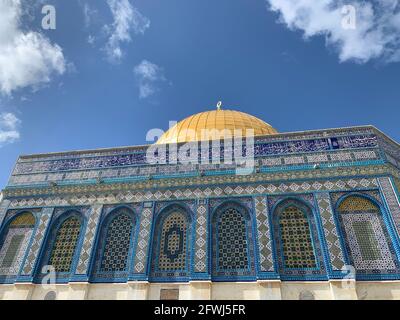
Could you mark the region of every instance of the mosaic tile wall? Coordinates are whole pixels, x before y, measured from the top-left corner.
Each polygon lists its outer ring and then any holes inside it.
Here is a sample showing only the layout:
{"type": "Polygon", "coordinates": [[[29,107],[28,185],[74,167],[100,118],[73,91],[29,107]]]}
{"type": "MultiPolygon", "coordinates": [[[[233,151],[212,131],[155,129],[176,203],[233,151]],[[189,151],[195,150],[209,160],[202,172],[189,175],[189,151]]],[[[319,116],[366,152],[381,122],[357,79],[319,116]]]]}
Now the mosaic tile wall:
{"type": "MultiPolygon", "coordinates": [[[[13,198],[7,206],[10,210],[29,207],[39,207],[50,204],[67,207],[79,205],[91,206],[91,210],[87,212],[87,227],[82,232],[82,248],[77,264],[85,267],[75,274],[87,274],[95,239],[101,216],[104,207],[95,203],[101,202],[108,206],[115,206],[124,201],[130,203],[137,201],[139,219],[135,253],[129,255],[132,262],[131,279],[147,279],[147,263],[151,260],[148,256],[153,220],[153,211],[158,212],[166,204],[161,200],[193,201],[193,198],[205,198],[190,206],[193,213],[193,234],[186,239],[194,242],[185,249],[193,253],[192,270],[169,274],[165,269],[158,279],[167,279],[171,277],[186,279],[190,276],[199,279],[207,279],[207,274],[212,274],[212,279],[229,281],[237,279],[255,279],[257,270],[255,263],[256,256],[259,258],[258,267],[260,271],[274,273],[274,253],[280,240],[275,238],[277,232],[269,230],[269,223],[274,224],[272,208],[289,193],[302,200],[320,214],[321,224],[324,228],[320,231],[327,248],[323,248],[318,235],[318,222],[312,220],[310,226],[315,244],[317,267],[299,272],[284,271],[277,258],[278,271],[284,280],[320,278],[326,274],[324,260],[324,254],[332,261],[332,271],[340,271],[344,263],[343,255],[339,241],[340,233],[354,235],[352,239],[360,243],[363,234],[373,235],[369,231],[379,228],[372,216],[367,224],[364,220],[354,221],[352,230],[346,230],[341,224],[336,227],[330,202],[331,194],[333,203],[347,192],[357,189],[376,199],[380,198],[376,187],[380,187],[393,217],[396,222],[396,210],[400,210],[394,190],[390,191],[391,181],[387,178],[360,178],[344,179],[339,178],[327,180],[320,179],[282,182],[214,185],[199,186],[146,190],[110,192],[52,196],[43,196],[31,198],[13,198]],[[251,265],[249,274],[226,272],[218,273],[217,268],[208,269],[207,257],[209,236],[207,229],[209,225],[208,214],[228,200],[233,200],[245,207],[253,219],[250,226],[254,224],[255,234],[250,229],[251,244],[247,260],[251,265]],[[255,256],[254,247],[256,242],[259,251],[255,256]],[[387,201],[392,196],[395,201],[387,201]],[[272,231],[273,237],[268,236],[272,231]],[[364,233],[358,231],[366,229],[364,233]]],[[[164,248],[180,247],[179,232],[173,230],[168,236],[171,241],[164,240],[164,248]]],[[[396,269],[382,269],[379,274],[397,272],[397,259],[389,241],[387,246],[396,269]]],[[[33,237],[33,245],[37,246],[40,237],[35,230],[33,237]]],[[[375,268],[360,270],[367,275],[375,274],[375,268]]],[[[28,254],[32,269],[35,265],[32,256],[31,247],[28,254]]],[[[387,232],[384,220],[380,222],[382,233],[387,232]]],[[[38,231],[43,224],[41,219],[38,224],[38,231]]],[[[30,275],[25,273],[26,263],[22,275],[30,275]]],[[[211,230],[215,235],[219,230],[211,230]]],[[[351,253],[346,246],[346,252],[351,253]]]]}
{"type": "MultiPolygon", "coordinates": [[[[397,242],[400,229],[400,205],[391,179],[382,175],[399,176],[400,150],[395,143],[371,127],[314,131],[256,138],[255,150],[257,174],[236,177],[229,172],[236,168],[236,164],[166,165],[148,166],[145,155],[148,147],[137,147],[19,157],[8,186],[4,192],[5,199],[0,203],[0,223],[7,220],[20,209],[30,209],[37,217],[36,227],[20,233],[16,232],[12,237],[3,232],[4,241],[0,245],[0,272],[4,259],[6,268],[18,260],[22,251],[27,252],[16,265],[24,264],[18,280],[30,281],[40,259],[51,253],[43,247],[46,235],[54,231],[50,221],[55,221],[69,209],[76,209],[82,214],[84,223],[76,247],[77,253],[71,263],[77,266],[75,273],[59,279],[66,281],[86,281],[92,268],[92,279],[112,281],[147,280],[167,281],[173,279],[184,281],[189,279],[235,281],[274,277],[284,280],[318,280],[342,276],[340,271],[348,258],[358,269],[358,274],[382,279],[386,276],[400,279],[396,250],[400,250],[397,242]],[[289,218],[284,228],[291,232],[295,229],[306,243],[292,249],[293,235],[289,235],[290,241],[285,243],[286,236],[279,236],[279,221],[276,217],[283,201],[290,201],[308,212],[310,233],[308,239],[300,229],[305,229],[305,224],[293,226],[289,218]],[[391,219],[370,209],[358,215],[349,212],[338,215],[335,211],[337,201],[355,189],[388,209],[391,219]],[[122,204],[132,209],[135,217],[135,225],[121,223],[117,237],[110,237],[107,241],[101,227],[112,210],[122,204]],[[191,222],[184,222],[178,214],[162,228],[159,216],[170,203],[182,203],[190,214],[191,222]],[[109,259],[98,259],[99,242],[115,254],[106,255],[109,259]],[[310,256],[310,238],[313,246],[315,261],[299,264],[294,258],[305,260],[304,256],[310,256]],[[230,218],[220,224],[213,220],[223,207],[230,218]],[[288,259],[284,260],[283,245],[287,252],[296,252],[288,259]],[[102,279],[93,266],[97,264],[103,272],[102,279]],[[26,238],[32,239],[31,245],[24,249],[26,238]],[[127,249],[127,238],[133,246],[127,249]],[[15,246],[6,247],[14,241],[15,246]],[[389,239],[395,234],[396,239],[389,239]]],[[[205,153],[199,153],[199,159],[210,159],[216,152],[224,154],[224,148],[211,148],[205,153]]],[[[59,252],[71,252],[62,245],[59,252]]],[[[6,271],[15,274],[19,268],[6,271]]]]}
{"type": "MultiPolygon", "coordinates": [[[[251,232],[251,224],[243,228],[243,222],[234,208],[240,203],[244,207],[238,207],[241,211],[245,207],[251,217],[254,214],[259,252],[259,260],[260,271],[274,271],[273,251],[277,250],[276,254],[279,271],[283,280],[308,279],[324,275],[325,269],[321,247],[317,233],[317,224],[312,216],[310,227],[315,247],[315,264],[298,264],[285,254],[285,235],[278,236],[277,230],[282,229],[282,223],[277,222],[275,217],[285,197],[285,195],[264,197],[260,196],[252,198],[246,197],[237,198],[227,210],[228,214],[234,215],[221,224],[215,222],[210,225],[215,226],[212,232],[216,235],[224,235],[221,239],[213,238],[213,252],[218,253],[213,259],[212,279],[216,280],[233,281],[255,276],[254,255],[254,238],[251,232]],[[274,242],[269,237],[269,219],[274,227],[274,242]],[[241,273],[245,266],[252,264],[246,271],[241,273]],[[250,246],[247,252],[245,244],[250,246]],[[234,248],[229,247],[233,242],[234,248]],[[251,234],[245,236],[246,231],[251,234]],[[221,256],[225,259],[219,260],[221,256]]],[[[355,217],[346,212],[341,219],[339,228],[346,238],[346,248],[359,274],[372,275],[379,271],[379,274],[397,274],[398,263],[383,221],[374,211],[376,207],[363,198],[355,204],[347,205],[347,211],[363,207],[362,215],[355,217]]],[[[168,228],[161,229],[160,235],[159,255],[152,265],[157,261],[160,274],[153,273],[152,279],[183,279],[189,276],[185,259],[180,259],[180,250],[184,250],[189,257],[189,248],[193,248],[193,261],[206,261],[206,253],[196,260],[195,253],[201,249],[206,252],[207,240],[207,202],[199,199],[196,206],[190,205],[196,212],[194,225],[193,246],[184,246],[191,237],[186,237],[181,222],[177,217],[166,224],[168,228]],[[176,273],[173,269],[180,269],[176,273]],[[204,241],[195,241],[202,238],[204,241]]],[[[323,234],[327,247],[326,251],[332,263],[332,270],[340,271],[344,261],[338,234],[330,203],[330,193],[316,193],[315,203],[318,207],[323,228],[323,234]]],[[[135,205],[141,212],[140,225],[138,229],[137,250],[143,253],[129,254],[140,268],[132,269],[133,274],[139,274],[138,270],[145,274],[147,261],[143,256],[147,254],[147,250],[150,240],[149,234],[152,222],[153,203],[149,202],[141,205],[135,205]],[[142,247],[138,244],[142,240],[142,247]]],[[[227,205],[226,199],[220,198],[211,200],[209,204],[212,208],[223,207],[227,205]]],[[[296,241],[292,239],[288,243],[295,252],[298,259],[307,250],[295,246],[296,241]]],[[[311,205],[314,199],[312,194],[300,194],[295,197],[311,205]]],[[[72,248],[62,248],[58,252],[67,251],[67,255],[61,254],[70,264],[72,248]]],[[[361,192],[379,200],[379,192],[366,190],[361,192]]],[[[332,194],[332,198],[337,201],[347,193],[341,192],[332,194]]],[[[295,231],[286,226],[291,233],[290,237],[297,233],[297,237],[302,235],[298,227],[295,231]]],[[[122,245],[121,251],[112,249],[118,254],[123,251],[126,258],[126,245],[122,245]]],[[[158,212],[166,206],[161,202],[157,204],[158,212]]],[[[65,207],[57,211],[57,217],[66,211],[65,207]]],[[[298,204],[290,196],[287,201],[298,204]]],[[[200,272],[193,264],[193,273],[200,272]]],[[[94,212],[93,207],[88,214],[89,218],[94,212]]],[[[68,268],[62,268],[58,270],[66,273],[68,268]]],[[[113,268],[116,273],[124,268],[113,268]]],[[[123,279],[126,281],[128,275],[126,271],[123,279]]],[[[206,267],[202,272],[206,275],[208,271],[206,267]]],[[[343,211],[344,201],[339,208],[343,211]]],[[[98,207],[99,215],[102,207],[98,207]]],[[[104,212],[111,211],[111,207],[104,212]]],[[[109,280],[116,280],[110,276],[109,280]]],[[[54,209],[50,208],[49,214],[54,209]]],[[[39,226],[44,224],[39,221],[39,226]]],[[[71,244],[69,240],[64,242],[71,244]]]]}
{"type": "MultiPolygon", "coordinates": [[[[157,190],[127,191],[107,192],[103,193],[54,195],[20,198],[13,198],[10,203],[9,208],[43,207],[43,205],[50,206],[73,206],[92,205],[96,203],[109,204],[155,201],[167,201],[189,199],[240,196],[249,196],[263,194],[276,194],[314,192],[341,190],[370,189],[378,187],[378,182],[376,178],[352,178],[348,179],[344,178],[324,179],[315,179],[303,181],[264,183],[249,183],[245,185],[237,183],[230,183],[231,177],[226,177],[219,182],[225,184],[218,186],[209,185],[201,186],[184,186],[177,188],[161,188],[157,190]]],[[[211,184],[218,179],[214,178],[208,182],[211,184]]]]}

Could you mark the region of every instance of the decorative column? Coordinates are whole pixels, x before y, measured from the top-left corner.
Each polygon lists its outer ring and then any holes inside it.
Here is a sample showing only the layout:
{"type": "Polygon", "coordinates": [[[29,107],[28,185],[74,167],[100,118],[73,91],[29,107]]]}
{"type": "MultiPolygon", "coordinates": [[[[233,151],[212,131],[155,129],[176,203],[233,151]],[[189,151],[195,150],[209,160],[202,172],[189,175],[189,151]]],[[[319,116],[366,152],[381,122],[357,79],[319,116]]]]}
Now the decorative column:
{"type": "Polygon", "coordinates": [[[208,248],[207,238],[208,214],[208,201],[205,199],[198,199],[197,202],[195,229],[194,240],[195,238],[194,247],[194,256],[193,279],[200,279],[205,280],[210,278],[208,267],[208,254],[207,256],[208,248]]]}
{"type": "Polygon", "coordinates": [[[264,273],[265,272],[274,272],[274,265],[272,249],[272,244],[270,228],[269,219],[269,215],[266,197],[254,197],[257,228],[258,241],[259,255],[259,270],[264,273]]]}
{"type": "Polygon", "coordinates": [[[148,275],[146,274],[147,270],[148,263],[150,263],[149,250],[152,221],[153,219],[153,202],[144,202],[142,212],[141,211],[139,230],[138,237],[133,266],[132,276],[131,277],[132,279],[147,280],[148,275]]]}
{"type": "Polygon", "coordinates": [[[74,278],[78,279],[77,276],[83,280],[88,280],[89,264],[91,255],[93,250],[96,233],[99,223],[103,206],[104,205],[99,204],[95,204],[91,207],[86,228],[83,242],[78,262],[74,278]]]}
{"type": "Polygon", "coordinates": [[[344,256],[340,242],[334,218],[334,214],[332,209],[330,197],[328,192],[323,193],[317,193],[316,197],[321,219],[323,230],[324,233],[330,260],[330,266],[331,267],[327,266],[329,271],[331,268],[333,272],[337,271],[341,272],[343,267],[345,266],[344,256]]]}

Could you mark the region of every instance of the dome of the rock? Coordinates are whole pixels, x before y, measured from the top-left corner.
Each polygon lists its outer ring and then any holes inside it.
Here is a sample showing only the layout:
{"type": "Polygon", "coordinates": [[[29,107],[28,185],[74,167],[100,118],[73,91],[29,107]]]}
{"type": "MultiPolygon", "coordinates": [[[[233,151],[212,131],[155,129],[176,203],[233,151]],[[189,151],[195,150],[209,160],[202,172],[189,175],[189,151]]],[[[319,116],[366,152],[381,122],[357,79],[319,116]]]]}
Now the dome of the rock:
{"type": "Polygon", "coordinates": [[[157,144],[179,143],[206,140],[212,140],[222,138],[221,135],[225,129],[226,135],[230,135],[237,136],[237,134],[244,136],[251,134],[258,136],[276,134],[277,132],[272,126],[260,119],[249,114],[233,110],[223,110],[219,109],[215,110],[202,112],[188,117],[176,124],[163,134],[157,142],[157,144]]]}

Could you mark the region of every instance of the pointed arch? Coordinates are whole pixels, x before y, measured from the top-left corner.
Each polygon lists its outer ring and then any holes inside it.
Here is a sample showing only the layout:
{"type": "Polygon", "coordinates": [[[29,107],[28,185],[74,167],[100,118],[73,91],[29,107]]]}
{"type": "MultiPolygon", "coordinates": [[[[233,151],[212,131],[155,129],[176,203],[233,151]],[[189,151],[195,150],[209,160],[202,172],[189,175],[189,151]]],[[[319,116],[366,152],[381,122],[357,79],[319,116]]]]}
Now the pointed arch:
{"type": "Polygon", "coordinates": [[[46,244],[42,249],[42,254],[36,269],[34,283],[39,283],[48,272],[54,268],[57,282],[64,282],[69,280],[74,271],[78,257],[80,245],[84,234],[83,229],[85,226],[85,219],[83,215],[80,211],[73,209],[62,212],[52,223],[46,240],[46,244]],[[51,266],[51,268],[42,268],[45,266],[51,266]]]}
{"type": "Polygon", "coordinates": [[[356,273],[361,274],[373,273],[375,274],[391,272],[399,267],[398,265],[382,213],[384,209],[376,199],[365,194],[357,193],[351,193],[343,196],[339,199],[336,205],[336,212],[342,233],[344,234],[344,240],[349,262],[356,269],[356,273]]]}
{"type": "Polygon", "coordinates": [[[12,275],[17,275],[21,266],[24,257],[33,234],[33,231],[36,224],[36,219],[32,213],[24,210],[9,220],[0,237],[1,241],[0,256],[0,274],[9,276],[12,275]]]}
{"type": "Polygon", "coordinates": [[[78,242],[80,234],[81,228],[81,219],[75,215],[71,215],[62,222],[58,228],[53,247],[50,254],[49,265],[53,266],[56,272],[70,272],[71,270],[73,260],[78,242]]]}
{"type": "Polygon", "coordinates": [[[121,206],[110,212],[102,221],[94,257],[94,263],[91,277],[93,282],[112,281],[120,281],[124,282],[128,280],[129,270],[131,263],[130,258],[133,254],[133,241],[135,234],[136,216],[132,209],[125,206],[121,206]]]}
{"type": "Polygon", "coordinates": [[[240,278],[245,280],[252,279],[255,275],[254,252],[252,221],[251,216],[248,209],[236,201],[227,201],[217,207],[214,211],[212,219],[212,275],[214,280],[236,281],[240,278]]]}
{"type": "Polygon", "coordinates": [[[162,209],[156,218],[156,221],[153,233],[152,258],[150,276],[153,281],[160,280],[177,281],[189,279],[190,271],[191,246],[192,230],[192,218],[190,209],[183,205],[179,204],[171,204],[162,209]]]}
{"type": "Polygon", "coordinates": [[[279,200],[272,210],[273,231],[275,242],[275,254],[278,270],[283,279],[298,280],[302,280],[310,278],[322,277],[326,274],[326,270],[323,259],[322,250],[318,234],[318,226],[311,206],[300,198],[294,197],[289,197],[279,200]]]}
{"type": "Polygon", "coordinates": [[[316,268],[316,260],[313,245],[310,226],[307,215],[297,204],[288,204],[279,212],[279,225],[282,250],[283,256],[284,268],[316,268]]]}

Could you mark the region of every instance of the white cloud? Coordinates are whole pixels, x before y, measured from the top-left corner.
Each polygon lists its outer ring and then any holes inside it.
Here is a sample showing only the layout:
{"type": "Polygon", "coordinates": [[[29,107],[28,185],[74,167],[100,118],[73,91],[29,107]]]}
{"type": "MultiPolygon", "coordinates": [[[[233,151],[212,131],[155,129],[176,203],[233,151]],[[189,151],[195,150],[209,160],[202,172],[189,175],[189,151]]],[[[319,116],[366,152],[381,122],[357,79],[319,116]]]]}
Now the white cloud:
{"type": "Polygon", "coordinates": [[[119,62],[124,53],[121,47],[121,43],[127,43],[131,42],[131,33],[136,34],[143,34],[150,25],[150,20],[141,14],[136,8],[132,6],[129,0],[107,0],[107,3],[111,11],[113,18],[113,23],[104,27],[109,37],[105,47],[105,51],[109,60],[113,62],[119,62]]]}
{"type": "Polygon", "coordinates": [[[0,0],[0,93],[8,95],[18,89],[26,87],[31,87],[35,89],[40,86],[49,82],[53,74],[63,74],[66,70],[66,62],[61,48],[56,44],[52,44],[48,38],[38,32],[23,30],[21,26],[21,20],[23,13],[21,6],[21,0],[0,0]]]}
{"type": "Polygon", "coordinates": [[[93,17],[94,17],[98,14],[97,10],[91,7],[88,3],[79,1],[81,2],[79,2],[82,6],[83,10],[85,27],[88,28],[92,22],[93,17]]]}
{"type": "Polygon", "coordinates": [[[19,139],[20,135],[18,128],[21,122],[14,114],[10,113],[1,113],[0,116],[0,147],[6,144],[15,142],[15,141],[19,139]]]}
{"type": "Polygon", "coordinates": [[[292,30],[301,30],[306,38],[320,35],[325,36],[327,45],[337,50],[340,62],[351,61],[364,63],[372,59],[378,59],[388,62],[400,61],[400,0],[376,0],[372,1],[356,0],[351,1],[335,0],[267,0],[270,10],[280,13],[280,20],[292,30]],[[344,5],[352,5],[356,10],[356,29],[347,29],[342,27],[342,20],[344,16],[342,9],[344,5]]]}
{"type": "Polygon", "coordinates": [[[144,59],[142,62],[134,67],[134,73],[137,79],[139,87],[139,98],[146,98],[154,94],[158,89],[157,85],[158,83],[166,81],[166,79],[163,73],[163,69],[155,64],[150,62],[144,59]]]}

